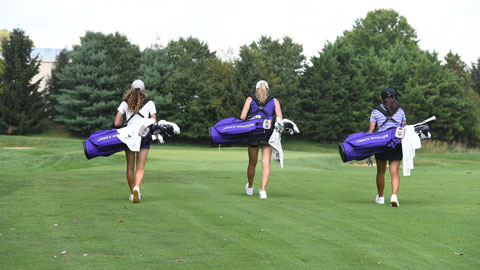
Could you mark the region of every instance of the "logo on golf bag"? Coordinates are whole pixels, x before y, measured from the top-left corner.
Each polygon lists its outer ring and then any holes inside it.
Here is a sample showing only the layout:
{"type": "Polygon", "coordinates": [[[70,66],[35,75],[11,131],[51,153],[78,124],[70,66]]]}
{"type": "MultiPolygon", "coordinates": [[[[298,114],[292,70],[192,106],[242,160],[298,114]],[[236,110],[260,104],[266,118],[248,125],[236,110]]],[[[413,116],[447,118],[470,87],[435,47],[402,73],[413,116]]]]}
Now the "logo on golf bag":
{"type": "Polygon", "coordinates": [[[272,120],[268,119],[265,119],[263,122],[263,128],[266,129],[271,129],[272,125],[272,120]]]}
{"type": "Polygon", "coordinates": [[[403,139],[404,135],[405,135],[405,131],[404,127],[397,127],[395,133],[395,138],[402,139],[403,139]]]}

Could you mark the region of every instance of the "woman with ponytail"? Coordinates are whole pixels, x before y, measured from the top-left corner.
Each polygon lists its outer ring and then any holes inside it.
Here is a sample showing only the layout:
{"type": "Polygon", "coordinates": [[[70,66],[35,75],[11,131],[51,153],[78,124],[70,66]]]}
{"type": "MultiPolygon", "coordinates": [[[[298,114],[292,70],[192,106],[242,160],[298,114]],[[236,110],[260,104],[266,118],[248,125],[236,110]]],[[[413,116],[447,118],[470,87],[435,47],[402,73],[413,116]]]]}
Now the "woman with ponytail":
{"type": "MultiPolygon", "coordinates": [[[[156,120],[156,109],[154,103],[146,97],[144,83],[140,80],[135,80],[132,84],[131,89],[126,94],[118,109],[114,122],[114,127],[120,127],[132,125],[142,118],[152,118],[156,120]]],[[[139,152],[130,151],[128,148],[125,150],[127,163],[126,177],[130,190],[130,195],[129,200],[135,203],[139,203],[141,200],[140,188],[144,175],[144,170],[146,161],[150,146],[150,140],[147,138],[142,138],[142,140],[139,152]]]]}
{"type": "MultiPolygon", "coordinates": [[[[275,114],[277,118],[283,119],[279,101],[269,94],[269,87],[267,82],[263,80],[256,83],[256,89],[255,93],[247,98],[241,113],[240,119],[244,120],[259,116],[263,118],[266,117],[274,117],[275,114]]],[[[269,144],[267,139],[260,139],[258,140],[253,140],[248,142],[248,153],[249,161],[247,171],[248,182],[245,187],[246,193],[248,195],[253,195],[253,182],[255,174],[255,170],[258,159],[259,148],[262,148],[262,183],[259,192],[259,196],[262,200],[267,198],[266,188],[270,174],[270,163],[272,152],[272,148],[269,144]]]]}
{"type": "MultiPolygon", "coordinates": [[[[399,169],[403,156],[401,144],[398,144],[395,148],[381,153],[375,154],[377,169],[376,182],[378,194],[375,201],[378,204],[384,204],[384,197],[385,177],[387,162],[388,160],[392,189],[392,194],[390,202],[392,207],[398,207],[399,204],[397,196],[400,182],[399,169]]],[[[383,103],[373,110],[371,114],[369,132],[373,132],[377,125],[379,132],[406,124],[406,119],[404,111],[399,107],[397,98],[395,92],[391,87],[382,89],[380,98],[383,103]]]]}

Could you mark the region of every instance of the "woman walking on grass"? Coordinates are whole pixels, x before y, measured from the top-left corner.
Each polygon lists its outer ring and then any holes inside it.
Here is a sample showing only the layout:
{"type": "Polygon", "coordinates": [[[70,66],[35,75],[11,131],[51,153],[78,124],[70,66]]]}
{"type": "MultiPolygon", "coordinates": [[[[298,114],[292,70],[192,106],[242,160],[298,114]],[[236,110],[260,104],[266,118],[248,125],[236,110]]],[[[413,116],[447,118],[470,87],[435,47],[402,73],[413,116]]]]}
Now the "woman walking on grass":
{"type": "MultiPolygon", "coordinates": [[[[145,92],[145,87],[143,81],[139,80],[135,80],[132,84],[131,89],[126,94],[118,109],[114,122],[114,127],[129,126],[134,124],[142,118],[152,118],[156,120],[156,109],[153,101],[147,99],[145,92]],[[127,120],[122,122],[122,119],[126,119],[127,120]]],[[[139,152],[134,152],[128,149],[125,150],[127,163],[126,177],[130,190],[130,195],[129,200],[135,203],[139,203],[141,200],[140,186],[144,176],[144,170],[147,157],[150,147],[150,141],[147,137],[142,139],[139,152]]]]}
{"type": "MultiPolygon", "coordinates": [[[[274,115],[282,120],[282,113],[279,101],[269,94],[269,87],[266,81],[260,80],[256,85],[256,89],[255,93],[247,98],[240,116],[241,120],[249,119],[258,115],[262,117],[274,117],[274,115]]],[[[262,183],[259,192],[259,196],[262,200],[267,198],[266,188],[270,174],[270,163],[272,152],[272,148],[269,144],[267,139],[248,140],[248,153],[249,161],[247,171],[248,182],[245,187],[246,194],[252,196],[254,188],[253,184],[258,157],[259,148],[262,148],[262,183]]]]}
{"type": "MultiPolygon", "coordinates": [[[[399,204],[397,196],[399,188],[400,180],[399,169],[401,161],[403,157],[402,148],[401,144],[398,144],[395,148],[381,153],[375,154],[377,169],[376,182],[378,194],[375,200],[376,204],[384,204],[384,197],[385,177],[387,162],[388,160],[392,189],[392,195],[390,200],[391,206],[398,208],[399,204]]],[[[395,92],[392,88],[384,88],[381,92],[381,99],[382,103],[371,112],[369,133],[373,132],[377,125],[379,132],[406,124],[405,112],[399,107],[395,92]]]]}

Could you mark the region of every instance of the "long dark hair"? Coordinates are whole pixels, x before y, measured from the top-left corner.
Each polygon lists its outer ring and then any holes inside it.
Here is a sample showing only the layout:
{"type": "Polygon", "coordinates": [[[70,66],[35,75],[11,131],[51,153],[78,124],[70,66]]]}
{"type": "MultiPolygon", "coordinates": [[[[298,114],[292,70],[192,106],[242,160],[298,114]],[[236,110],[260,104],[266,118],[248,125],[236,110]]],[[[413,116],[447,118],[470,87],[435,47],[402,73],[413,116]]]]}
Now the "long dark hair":
{"type": "Polygon", "coordinates": [[[393,116],[398,110],[399,106],[395,101],[395,99],[391,97],[387,97],[384,99],[382,99],[382,103],[385,107],[389,116],[393,116]]]}
{"type": "Polygon", "coordinates": [[[127,100],[128,107],[128,111],[135,113],[139,111],[142,107],[143,103],[143,101],[146,97],[146,96],[145,92],[137,88],[135,89],[131,88],[126,94],[124,98],[125,99],[127,100]]]}

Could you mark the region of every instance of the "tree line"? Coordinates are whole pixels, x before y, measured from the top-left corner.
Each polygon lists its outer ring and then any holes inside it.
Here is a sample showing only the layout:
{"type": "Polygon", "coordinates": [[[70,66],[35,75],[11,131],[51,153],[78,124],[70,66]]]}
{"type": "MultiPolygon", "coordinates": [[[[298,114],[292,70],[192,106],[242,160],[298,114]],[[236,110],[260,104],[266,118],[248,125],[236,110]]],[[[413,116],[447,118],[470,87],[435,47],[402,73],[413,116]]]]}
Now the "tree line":
{"type": "Polygon", "coordinates": [[[238,58],[229,60],[222,59],[203,42],[193,37],[182,38],[170,41],[165,47],[157,44],[143,50],[119,33],[109,34],[88,31],[70,51],[64,50],[57,56],[56,65],[47,83],[46,91],[38,93],[38,82],[29,82],[38,70],[38,58],[30,56],[32,43],[21,29],[16,29],[2,43],[2,59],[0,63],[0,132],[11,134],[25,134],[37,131],[42,118],[49,117],[79,135],[86,136],[95,130],[111,128],[116,110],[132,81],[138,78],[145,82],[148,96],[155,101],[159,118],[175,122],[182,128],[182,136],[191,139],[204,139],[208,137],[207,128],[226,117],[238,117],[246,97],[254,92],[255,83],[261,79],[268,81],[272,94],[279,99],[285,117],[295,121],[306,139],[324,142],[337,142],[354,132],[367,131],[370,112],[379,102],[380,89],[391,86],[399,94],[400,106],[405,110],[408,123],[414,123],[434,115],[438,118],[432,125],[433,137],[446,141],[457,141],[476,145],[480,144],[480,59],[469,68],[458,55],[451,52],[441,61],[436,53],[423,50],[419,47],[416,32],[406,19],[393,10],[376,10],[368,13],[365,18],[358,19],[351,30],[346,30],[333,42],[327,42],[319,53],[307,61],[302,46],[288,37],[276,40],[266,36],[240,48],[238,58]]]}

